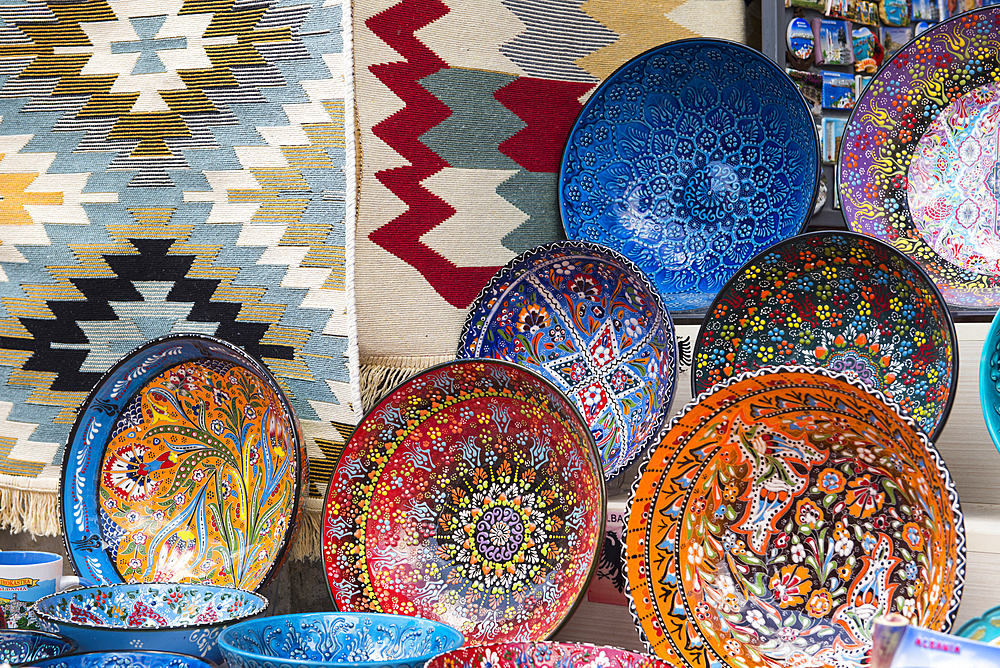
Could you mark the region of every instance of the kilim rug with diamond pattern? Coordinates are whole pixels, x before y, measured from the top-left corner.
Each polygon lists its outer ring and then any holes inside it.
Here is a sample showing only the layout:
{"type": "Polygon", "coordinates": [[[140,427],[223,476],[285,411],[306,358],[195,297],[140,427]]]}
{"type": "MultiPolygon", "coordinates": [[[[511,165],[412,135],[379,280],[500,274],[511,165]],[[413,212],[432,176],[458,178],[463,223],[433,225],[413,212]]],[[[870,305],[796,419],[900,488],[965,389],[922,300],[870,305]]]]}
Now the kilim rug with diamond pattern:
{"type": "Polygon", "coordinates": [[[744,40],[744,0],[360,0],[355,1],[355,67],[361,155],[360,193],[355,281],[364,402],[368,403],[415,370],[453,357],[467,309],[494,272],[520,252],[562,236],[555,189],[561,154],[572,123],[596,85],[632,57],[666,41],[699,36],[744,40]]]}
{"type": "Polygon", "coordinates": [[[338,0],[3,0],[0,11],[0,526],[42,534],[58,532],[56,493],[63,449],[78,407],[99,378],[119,357],[146,340],[172,332],[199,332],[224,338],[263,360],[284,386],[302,423],[310,455],[312,512],[295,551],[315,554],[319,536],[314,523],[332,467],[326,456],[349,434],[360,415],[357,357],[352,353],[348,274],[356,189],[349,15],[338,0]]]}

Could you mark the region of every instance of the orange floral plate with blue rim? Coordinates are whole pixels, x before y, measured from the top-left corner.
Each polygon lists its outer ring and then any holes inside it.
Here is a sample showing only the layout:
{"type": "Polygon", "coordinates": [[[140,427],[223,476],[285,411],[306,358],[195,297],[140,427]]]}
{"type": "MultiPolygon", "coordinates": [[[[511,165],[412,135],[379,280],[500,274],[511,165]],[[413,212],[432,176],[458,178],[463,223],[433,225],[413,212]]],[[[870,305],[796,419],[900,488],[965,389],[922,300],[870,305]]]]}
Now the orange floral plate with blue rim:
{"type": "Polygon", "coordinates": [[[100,380],[84,404],[71,433],[64,462],[60,504],[64,541],[75,568],[82,577],[100,585],[130,582],[188,582],[229,586],[251,591],[263,589],[276,574],[293,539],[302,508],[301,495],[308,479],[307,455],[296,417],[281,388],[265,367],[238,347],[213,337],[187,333],[157,338],[128,353],[100,380]]]}
{"type": "Polygon", "coordinates": [[[325,573],[333,601],[339,610],[382,612],[421,616],[446,623],[461,631],[470,643],[544,640],[555,633],[572,612],[594,573],[603,539],[606,500],[600,458],[588,425],[573,405],[548,381],[524,368],[505,361],[472,359],[453,362],[424,371],[395,389],[364,417],[339,458],[328,489],[322,528],[325,573]]]}
{"type": "Polygon", "coordinates": [[[740,376],[704,394],[675,417],[634,484],[627,515],[625,547],[629,599],[641,637],[651,651],[664,658],[679,657],[694,667],[756,668],[762,666],[861,666],[870,648],[874,617],[896,611],[918,625],[948,631],[960,604],[965,568],[964,523],[955,487],[940,455],[908,418],[857,382],[818,368],[770,367],[740,376]]]}

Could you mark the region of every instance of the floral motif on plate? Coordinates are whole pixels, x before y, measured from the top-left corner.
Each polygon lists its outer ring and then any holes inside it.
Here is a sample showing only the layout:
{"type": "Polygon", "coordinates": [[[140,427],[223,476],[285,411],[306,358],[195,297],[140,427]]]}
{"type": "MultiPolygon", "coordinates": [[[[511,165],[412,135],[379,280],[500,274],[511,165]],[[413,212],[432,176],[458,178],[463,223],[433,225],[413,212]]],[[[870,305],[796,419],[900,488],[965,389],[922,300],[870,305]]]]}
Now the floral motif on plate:
{"type": "Polygon", "coordinates": [[[573,643],[539,642],[515,642],[480,646],[463,647],[434,657],[426,664],[426,668],[640,668],[670,668],[681,665],[678,661],[669,662],[660,658],[616,648],[573,643]]]}
{"type": "Polygon", "coordinates": [[[949,304],[975,309],[1000,306],[1000,235],[996,208],[1000,197],[1000,170],[997,165],[1000,148],[1000,126],[997,122],[1000,52],[994,38],[1000,27],[1000,7],[985,7],[955,17],[928,29],[893,56],[865,88],[847,124],[838,167],[844,215],[851,229],[884,240],[922,264],[949,304]]]}
{"type": "Polygon", "coordinates": [[[955,618],[964,578],[965,548],[963,521],[954,485],[935,448],[892,408],[845,379],[825,378],[816,371],[770,368],[730,382],[676,418],[633,489],[625,538],[631,603],[643,638],[658,655],[680,653],[691,666],[709,666],[717,657],[729,667],[863,665],[870,649],[873,618],[888,612],[899,612],[918,625],[947,630],[955,618]]]}
{"type": "Polygon", "coordinates": [[[221,622],[237,620],[260,612],[267,603],[255,594],[231,588],[161,584],[148,586],[94,587],[58,594],[42,600],[40,608],[46,619],[59,623],[68,622],[83,626],[109,628],[172,628],[188,626],[215,625],[221,622]]]}
{"type": "Polygon", "coordinates": [[[103,583],[130,582],[197,582],[256,590],[273,575],[296,524],[306,460],[296,419],[283,395],[266,371],[239,349],[206,337],[161,338],[128,355],[102,379],[84,408],[71,436],[63,493],[63,512],[69,550],[84,578],[103,583]],[[99,527],[100,544],[91,540],[90,526],[99,527]]]}
{"type": "Polygon", "coordinates": [[[937,289],[915,262],[886,244],[851,233],[817,232],[776,244],[744,266],[720,292],[707,315],[695,345],[692,384],[695,396],[727,378],[765,366],[800,364],[840,372],[891,398],[932,440],[941,432],[950,410],[958,380],[957,340],[950,315],[937,289]]]}
{"type": "Polygon", "coordinates": [[[658,288],[669,310],[703,309],[731,275],[760,250],[800,232],[810,219],[819,177],[819,149],[808,106],[788,76],[760,53],[736,43],[707,39],[673,41],[636,57],[610,76],[587,101],[569,137],[560,172],[560,206],[567,237],[606,244],[635,262],[658,288]]]}
{"type": "Polygon", "coordinates": [[[516,258],[499,270],[471,307],[459,344],[458,357],[505,359],[539,372],[573,400],[589,425],[599,451],[606,479],[612,480],[652,443],[664,421],[675,391],[677,358],[673,324],[655,289],[635,265],[617,253],[599,245],[580,242],[562,242],[541,246],[516,258]]]}
{"type": "Polygon", "coordinates": [[[549,382],[518,366],[497,360],[471,360],[436,367],[402,384],[369,413],[345,447],[329,487],[323,522],[323,556],[331,594],[338,609],[416,615],[445,622],[460,630],[470,642],[543,639],[554,633],[571,612],[594,571],[603,536],[604,492],[600,464],[590,433],[577,412],[549,382]]]}

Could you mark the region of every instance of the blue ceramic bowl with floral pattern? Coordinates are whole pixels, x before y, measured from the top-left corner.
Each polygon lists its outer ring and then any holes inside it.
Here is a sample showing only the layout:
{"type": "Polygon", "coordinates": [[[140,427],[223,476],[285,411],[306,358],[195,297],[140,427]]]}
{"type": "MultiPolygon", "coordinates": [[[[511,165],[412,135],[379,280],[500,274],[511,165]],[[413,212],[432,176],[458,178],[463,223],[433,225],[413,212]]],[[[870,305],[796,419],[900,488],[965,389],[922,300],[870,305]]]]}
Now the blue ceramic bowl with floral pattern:
{"type": "Polygon", "coordinates": [[[0,633],[0,664],[6,663],[15,666],[34,663],[41,660],[58,657],[76,651],[78,646],[76,642],[69,638],[60,635],[39,631],[19,629],[2,629],[0,633]]]}
{"type": "Polygon", "coordinates": [[[76,654],[47,660],[32,664],[37,667],[52,668],[216,668],[216,664],[209,660],[188,655],[169,652],[132,650],[122,650],[120,651],[104,651],[76,654]]]}
{"type": "Polygon", "coordinates": [[[494,275],[468,312],[456,355],[460,358],[487,358],[508,360],[543,375],[572,401],[588,424],[600,454],[606,481],[628,478],[629,466],[658,442],[659,431],[667,419],[676,388],[677,355],[674,325],[655,287],[636,264],[619,253],[604,246],[581,241],[567,241],[541,245],[514,258],[494,275]]]}
{"type": "Polygon", "coordinates": [[[168,583],[143,583],[141,584],[97,586],[63,592],[44,597],[34,604],[33,610],[45,630],[56,632],[76,640],[81,652],[135,649],[178,652],[219,662],[221,657],[216,640],[224,628],[234,623],[266,611],[268,600],[256,593],[220,586],[168,583]]]}
{"type": "Polygon", "coordinates": [[[377,613],[341,613],[331,612],[284,615],[245,621],[227,628],[219,637],[219,647],[230,668],[312,668],[336,666],[362,666],[366,668],[422,668],[430,658],[463,646],[464,638],[460,632],[445,624],[417,617],[377,613]]]}

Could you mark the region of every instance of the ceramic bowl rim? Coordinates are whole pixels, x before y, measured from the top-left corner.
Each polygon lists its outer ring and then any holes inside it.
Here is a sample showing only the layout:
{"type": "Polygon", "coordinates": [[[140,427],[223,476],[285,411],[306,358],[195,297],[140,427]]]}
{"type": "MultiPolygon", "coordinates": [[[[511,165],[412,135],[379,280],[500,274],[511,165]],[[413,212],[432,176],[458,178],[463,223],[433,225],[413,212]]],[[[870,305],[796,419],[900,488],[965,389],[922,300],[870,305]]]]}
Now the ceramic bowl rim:
{"type": "Polygon", "coordinates": [[[1000,452],[1000,415],[987,406],[1000,403],[1000,393],[997,389],[995,382],[990,378],[992,349],[995,349],[1000,341],[1000,311],[998,311],[992,321],[981,351],[979,375],[979,384],[980,406],[990,438],[996,448],[1000,452]]]}
{"type": "MultiPolygon", "coordinates": [[[[593,106],[605,87],[621,72],[639,61],[648,59],[656,52],[685,46],[696,43],[707,44],[724,49],[730,49],[758,61],[768,67],[776,77],[788,86],[794,92],[802,106],[806,117],[812,125],[813,144],[803,149],[813,153],[816,158],[814,182],[802,220],[793,234],[787,236],[791,238],[806,231],[813,216],[813,212],[820,185],[821,177],[824,173],[819,135],[812,121],[811,105],[807,101],[799,88],[783,68],[768,57],[748,46],[735,41],[721,38],[699,36],[670,41],[652,47],[630,58],[605,77],[595,88],[581,108],[569,131],[563,150],[560,155],[560,163],[557,177],[557,204],[560,223],[567,238],[573,238],[567,227],[566,205],[564,198],[562,185],[573,136],[585,114],[593,106]]],[[[684,293],[666,293],[669,294],[709,294],[697,290],[684,293]]],[[[682,313],[693,309],[676,309],[675,312],[682,313]]]]}
{"type": "Polygon", "coordinates": [[[228,653],[242,656],[253,660],[258,663],[286,664],[303,668],[331,668],[335,667],[366,668],[378,668],[401,664],[411,664],[424,663],[442,652],[401,659],[357,662],[338,662],[320,661],[270,656],[239,649],[230,643],[228,637],[230,633],[237,633],[257,624],[273,623],[277,626],[283,622],[296,622],[300,629],[302,621],[321,620],[329,617],[340,618],[347,617],[368,618],[374,621],[415,620],[427,624],[432,631],[443,630],[447,634],[454,634],[458,638],[452,637],[451,642],[460,641],[457,646],[447,651],[462,647],[466,640],[465,636],[457,629],[447,623],[414,616],[375,612],[352,612],[329,611],[325,612],[297,613],[265,617],[259,619],[242,621],[224,629],[217,639],[218,646],[228,664],[228,653]]]}
{"type": "MultiPolygon", "coordinates": [[[[776,243],[758,253],[725,282],[709,306],[692,347],[692,361],[691,388],[693,397],[702,394],[697,391],[694,364],[703,346],[703,334],[707,323],[723,295],[731,290],[734,283],[744,275],[744,270],[751,264],[782,246],[795,242],[800,243],[812,238],[827,238],[839,235],[850,238],[854,241],[862,240],[873,242],[876,247],[884,247],[883,251],[892,253],[900,258],[916,272],[924,281],[938,301],[943,312],[952,345],[952,375],[948,397],[932,433],[925,434],[932,443],[938,439],[946,424],[954,404],[958,388],[960,358],[957,330],[949,307],[939,288],[919,262],[895,247],[879,239],[850,230],[818,230],[797,235],[776,243]]],[[[903,414],[897,403],[886,402],[899,413],[903,414]]],[[[775,366],[764,364],[748,371],[775,366]]],[[[865,388],[876,391],[885,402],[885,395],[873,388],[865,388]]],[[[714,388],[715,384],[704,390],[709,391],[714,388]]],[[[923,433],[919,425],[915,425],[917,429],[923,433]]],[[[806,367],[827,369],[829,367],[806,367]]],[[[794,361],[787,366],[796,366],[794,361]]]]}
{"type": "MultiPolygon", "coordinates": [[[[514,267],[527,261],[531,258],[559,250],[575,252],[610,265],[606,260],[589,253],[605,253],[612,260],[618,263],[623,271],[632,273],[643,286],[663,317],[663,324],[672,338],[673,358],[670,394],[665,400],[657,423],[629,461],[624,463],[618,470],[609,476],[604,474],[607,483],[620,481],[634,463],[658,441],[658,433],[670,419],[670,408],[676,396],[680,372],[680,353],[676,330],[671,313],[665,306],[660,292],[640,266],[622,253],[606,245],[584,240],[562,240],[542,244],[519,254],[497,270],[470,305],[460,334],[457,349],[457,359],[477,359],[475,352],[466,345],[467,338],[474,332],[473,318],[488,292],[494,292],[502,278],[511,282],[519,281],[534,270],[527,270],[515,275],[512,271],[514,267]]],[[[571,397],[563,392],[564,396],[576,407],[571,397]]],[[[533,368],[525,367],[539,375],[533,368]]],[[[482,359],[503,359],[499,358],[477,358],[482,359]]]]}
{"type": "Polygon", "coordinates": [[[33,664],[39,661],[60,658],[72,654],[76,654],[79,648],[79,643],[74,639],[68,636],[54,632],[32,629],[8,628],[0,629],[0,642],[2,642],[5,635],[11,634],[16,635],[33,637],[62,643],[67,647],[57,655],[43,659],[32,660],[24,662],[13,663],[9,664],[14,667],[33,664]]]}
{"type": "MultiPolygon", "coordinates": [[[[978,615],[966,621],[955,633],[957,636],[971,640],[972,638],[966,634],[978,626],[986,624],[988,618],[1000,616],[1000,605],[990,608],[978,615]]],[[[1000,633],[998,633],[995,639],[1000,637],[1000,633]]],[[[989,643],[990,641],[977,641],[989,643]]]]}
{"type": "MultiPolygon", "coordinates": [[[[493,364],[510,367],[528,375],[549,388],[562,398],[583,427],[585,438],[584,447],[588,448],[598,467],[599,504],[601,511],[600,517],[595,519],[596,525],[603,531],[607,517],[607,490],[600,455],[588,424],[574,402],[563,393],[550,381],[531,369],[506,360],[487,358],[464,358],[439,363],[422,370],[398,384],[377,401],[359,422],[333,462],[333,469],[335,473],[348,446],[364,422],[378,410],[382,408],[392,395],[402,387],[428,374],[450,366],[478,363],[493,364]]],[[[603,532],[596,542],[588,574],[566,614],[542,640],[554,637],[566,624],[580,605],[597,571],[603,544],[603,532]]],[[[326,576],[325,559],[321,556],[324,564],[324,581],[331,600],[336,609],[337,604],[331,586],[330,579],[326,576]]],[[[330,513],[328,507],[331,497],[329,488],[324,499],[321,527],[330,513]]],[[[326,553],[325,538],[321,555],[326,553]]]]}
{"type": "MultiPolygon", "coordinates": [[[[840,380],[879,399],[904,422],[911,427],[924,447],[930,461],[936,465],[943,478],[944,486],[950,497],[949,505],[953,507],[957,543],[955,547],[954,590],[945,613],[945,633],[953,628],[961,601],[965,583],[965,573],[968,563],[964,513],[962,510],[957,487],[941,454],[932,441],[923,433],[912,419],[900,411],[897,404],[878,391],[864,386],[844,374],[832,371],[822,367],[813,367],[802,365],[782,365],[763,367],[742,373],[713,386],[695,397],[676,413],[659,435],[664,438],[681,419],[714,393],[745,380],[771,374],[788,373],[807,373],[840,380]]],[[[630,583],[630,575],[634,573],[638,565],[630,565],[631,560],[624,560],[626,583],[625,591],[634,626],[645,649],[654,656],[661,656],[655,652],[640,618],[630,583]]],[[[655,448],[646,455],[633,482],[628,498],[624,514],[626,528],[636,502],[640,482],[655,452],[655,448]]],[[[723,659],[720,668],[730,668],[730,664],[723,659]]],[[[707,643],[702,650],[715,654],[707,643]]],[[[672,644],[672,638],[669,633],[663,632],[669,638],[668,643],[672,644]]],[[[648,582],[648,574],[640,576],[648,582]]]]}
{"type": "Polygon", "coordinates": [[[463,651],[490,650],[496,651],[501,648],[513,645],[519,645],[584,648],[594,650],[612,650],[625,653],[633,656],[653,659],[660,664],[676,666],[679,668],[683,668],[683,664],[661,657],[657,655],[612,645],[599,645],[583,642],[544,640],[536,640],[534,641],[513,641],[475,645],[462,646],[437,655],[428,660],[426,668],[444,668],[436,663],[439,659],[443,660],[450,655],[463,651]]]}
{"type": "MultiPolygon", "coordinates": [[[[101,389],[118,373],[121,368],[147,349],[171,341],[198,341],[227,348],[239,358],[272,388],[291,419],[292,424],[291,435],[295,460],[296,467],[292,476],[293,492],[288,524],[280,546],[272,557],[270,566],[254,590],[261,593],[275,577],[288,554],[297,532],[305,506],[301,482],[308,479],[308,459],[305,452],[305,441],[298,418],[287,396],[268,367],[259,359],[233,343],[217,337],[192,332],[167,334],[146,341],[123,355],[101,376],[77,410],[76,417],[65,444],[65,451],[61,468],[58,495],[60,510],[58,514],[64,551],[76,574],[82,577],[83,573],[77,563],[77,556],[70,542],[67,524],[65,497],[70,463],[69,451],[83,425],[89,407],[101,389]]],[[[117,582],[107,581],[107,585],[126,584],[115,567],[112,578],[117,578],[117,582]]],[[[142,384],[126,394],[128,402],[146,385],[142,384]]],[[[164,368],[163,371],[194,359],[211,359],[204,357],[181,360],[164,368]]],[[[106,442],[99,445],[102,455],[107,446],[106,442]]],[[[102,547],[101,552],[107,555],[102,547]]]]}
{"type": "Polygon", "coordinates": [[[68,659],[72,657],[83,657],[91,655],[112,654],[116,654],[165,655],[187,659],[190,659],[207,664],[207,668],[218,668],[218,664],[210,659],[205,657],[198,657],[193,655],[177,652],[171,652],[163,650],[154,650],[136,649],[132,649],[116,650],[96,650],[84,652],[80,652],[58,657],[54,657],[38,661],[38,662],[31,665],[37,665],[43,668],[50,665],[49,662],[68,659]]]}
{"type": "Polygon", "coordinates": [[[170,632],[212,628],[225,626],[245,620],[250,617],[266,612],[269,602],[267,598],[256,592],[217,585],[163,582],[165,583],[131,583],[100,585],[72,589],[47,595],[37,600],[31,607],[35,615],[45,622],[62,627],[103,632],[138,632],[143,633],[170,632]],[[249,609],[233,617],[209,623],[187,624],[170,624],[161,627],[97,625],[67,620],[41,609],[41,604],[59,598],[63,598],[77,594],[109,590],[146,589],[156,587],[183,587],[193,589],[213,589],[218,593],[231,592],[235,594],[243,594],[257,604],[257,609],[249,609]]]}

